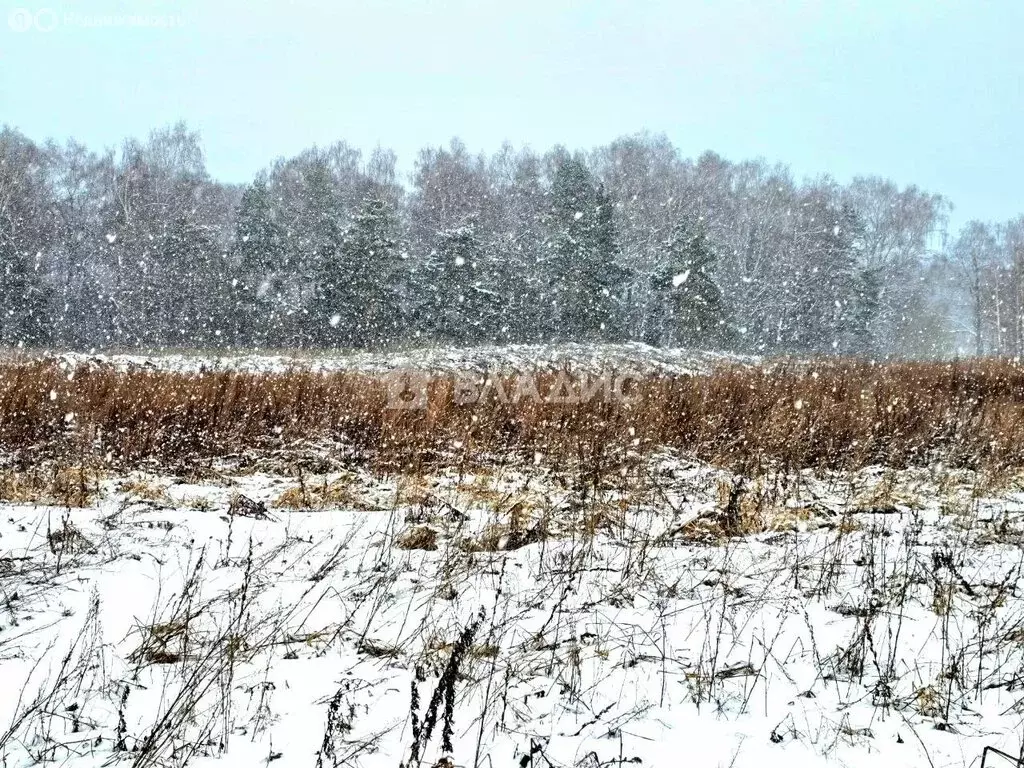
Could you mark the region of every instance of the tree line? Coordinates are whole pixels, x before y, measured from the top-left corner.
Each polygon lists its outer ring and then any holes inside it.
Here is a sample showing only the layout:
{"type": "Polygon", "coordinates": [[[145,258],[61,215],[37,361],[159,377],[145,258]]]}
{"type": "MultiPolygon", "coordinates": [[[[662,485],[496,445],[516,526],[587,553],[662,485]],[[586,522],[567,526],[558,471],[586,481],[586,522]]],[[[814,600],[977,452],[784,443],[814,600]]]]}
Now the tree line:
{"type": "Polygon", "coordinates": [[[927,356],[962,353],[1019,355],[1024,344],[1024,217],[1000,225],[970,221],[955,238],[945,235],[951,205],[943,197],[876,177],[859,177],[844,185],[827,176],[797,181],[786,167],[761,161],[731,162],[711,152],[688,160],[662,135],[627,136],[585,153],[558,146],[542,153],[506,145],[493,154],[471,153],[460,141],[421,150],[408,177],[399,176],[396,154],[381,147],[366,155],[342,142],[276,160],[244,186],[210,178],[199,135],[180,123],[99,153],[77,143],[35,142],[12,128],[0,129],[0,344],[73,348],[384,348],[395,345],[635,340],[657,345],[687,345],[761,354],[927,356]]]}

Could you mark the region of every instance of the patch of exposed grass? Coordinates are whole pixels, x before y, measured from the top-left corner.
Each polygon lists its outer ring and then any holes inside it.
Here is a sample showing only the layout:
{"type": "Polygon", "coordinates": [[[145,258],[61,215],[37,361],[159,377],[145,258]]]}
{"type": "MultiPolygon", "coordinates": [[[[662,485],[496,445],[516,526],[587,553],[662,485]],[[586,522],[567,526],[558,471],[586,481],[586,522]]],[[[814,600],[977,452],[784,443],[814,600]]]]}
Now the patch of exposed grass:
{"type": "Polygon", "coordinates": [[[202,496],[186,496],[180,502],[185,506],[191,509],[202,512],[209,512],[213,510],[214,506],[213,502],[208,497],[202,496]]]}
{"type": "Polygon", "coordinates": [[[117,486],[117,491],[138,500],[166,503],[170,501],[166,492],[167,486],[158,482],[141,478],[135,478],[122,480],[117,486]]]}
{"type": "Polygon", "coordinates": [[[432,551],[438,549],[438,532],[434,529],[425,525],[421,525],[408,528],[399,535],[396,542],[396,546],[401,549],[410,550],[423,550],[432,551]]]}
{"type": "Polygon", "coordinates": [[[100,494],[99,482],[103,476],[99,471],[84,467],[42,467],[24,471],[8,470],[0,472],[0,501],[16,503],[59,506],[78,508],[90,506],[100,494]]]}
{"type": "Polygon", "coordinates": [[[272,507],[291,509],[322,509],[335,507],[359,509],[373,508],[359,492],[355,478],[351,476],[346,475],[332,481],[326,478],[307,480],[300,480],[299,484],[286,489],[272,502],[272,507]]]}

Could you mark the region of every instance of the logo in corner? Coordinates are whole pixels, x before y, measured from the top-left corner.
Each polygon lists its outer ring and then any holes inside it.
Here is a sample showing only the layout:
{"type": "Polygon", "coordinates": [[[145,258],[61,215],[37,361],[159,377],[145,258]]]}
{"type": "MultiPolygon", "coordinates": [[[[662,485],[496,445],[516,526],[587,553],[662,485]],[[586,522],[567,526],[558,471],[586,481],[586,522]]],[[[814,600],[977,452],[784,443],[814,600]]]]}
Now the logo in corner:
{"type": "Polygon", "coordinates": [[[16,32],[25,32],[31,29],[34,24],[34,17],[32,12],[25,8],[15,8],[9,13],[8,20],[9,27],[16,32]]]}

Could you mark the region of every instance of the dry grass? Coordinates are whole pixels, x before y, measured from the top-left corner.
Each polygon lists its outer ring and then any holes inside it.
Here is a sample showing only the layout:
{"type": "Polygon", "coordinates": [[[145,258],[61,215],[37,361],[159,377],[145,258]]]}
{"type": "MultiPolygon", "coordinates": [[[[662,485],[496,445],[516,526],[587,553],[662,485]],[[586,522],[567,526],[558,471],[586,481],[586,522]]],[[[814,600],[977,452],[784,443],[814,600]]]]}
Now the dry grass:
{"type": "Polygon", "coordinates": [[[48,530],[47,539],[51,550],[55,554],[59,552],[67,554],[74,554],[94,551],[93,543],[86,537],[78,527],[73,524],[69,518],[65,517],[61,522],[61,527],[48,530]]]}
{"type": "Polygon", "coordinates": [[[333,507],[341,507],[359,509],[367,509],[367,503],[358,492],[353,477],[345,476],[331,481],[325,478],[309,480],[301,478],[299,484],[285,490],[273,501],[272,506],[277,508],[296,509],[323,509],[333,507]]]}
{"type": "Polygon", "coordinates": [[[187,496],[181,499],[181,504],[191,509],[202,512],[211,512],[214,508],[214,502],[210,499],[204,496],[187,496]]]}
{"type": "Polygon", "coordinates": [[[118,491],[137,500],[160,502],[169,502],[166,485],[146,479],[135,478],[122,480],[117,486],[118,491]]]}
{"type": "MultiPolygon", "coordinates": [[[[515,550],[525,546],[552,538],[555,534],[552,516],[542,511],[532,510],[522,504],[518,503],[506,510],[495,510],[493,519],[476,535],[462,537],[457,543],[460,548],[467,552],[498,552],[515,550]]],[[[581,522],[583,527],[596,525],[586,514],[581,522]]]]}
{"type": "Polygon", "coordinates": [[[411,471],[439,460],[468,460],[511,451],[552,461],[573,460],[607,465],[661,446],[672,446],[755,475],[763,464],[851,469],[877,463],[898,468],[940,461],[955,467],[1020,467],[1024,432],[1024,367],[1008,361],[982,360],[962,363],[896,363],[880,365],[843,361],[723,368],[708,376],[652,376],[633,382],[628,403],[597,397],[582,405],[543,401],[560,384],[557,374],[543,374],[536,382],[541,398],[513,402],[490,396],[470,405],[458,404],[453,378],[439,375],[430,381],[427,409],[401,410],[387,408],[388,381],[372,374],[295,371],[282,373],[218,372],[189,373],[82,366],[72,372],[50,361],[0,367],[0,448],[53,457],[97,455],[128,464],[146,460],[177,462],[267,448],[279,449],[303,440],[333,440],[353,451],[356,459],[374,459],[411,471]]]}
{"type": "Polygon", "coordinates": [[[0,472],[0,501],[27,504],[49,505],[79,508],[89,506],[99,493],[100,473],[96,470],[84,467],[54,467],[39,467],[26,471],[10,470],[0,472]]]}
{"type": "Polygon", "coordinates": [[[408,528],[399,535],[396,544],[397,548],[408,550],[420,550],[433,551],[438,548],[438,532],[429,526],[421,525],[408,528]]]}

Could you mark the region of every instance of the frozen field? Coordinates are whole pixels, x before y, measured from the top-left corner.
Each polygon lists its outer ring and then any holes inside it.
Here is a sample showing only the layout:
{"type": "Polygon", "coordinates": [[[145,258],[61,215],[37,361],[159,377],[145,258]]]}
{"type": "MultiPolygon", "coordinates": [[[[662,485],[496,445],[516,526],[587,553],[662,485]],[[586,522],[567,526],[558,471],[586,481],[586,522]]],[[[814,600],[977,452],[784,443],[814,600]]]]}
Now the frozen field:
{"type": "Polygon", "coordinates": [[[557,369],[567,364],[578,370],[628,370],[643,373],[699,373],[726,362],[755,362],[757,358],[683,348],[659,348],[636,342],[611,344],[589,344],[569,343],[546,345],[513,345],[470,347],[429,347],[400,352],[373,353],[243,354],[95,354],[66,353],[59,355],[60,359],[76,363],[108,363],[122,369],[137,367],[184,371],[219,370],[281,371],[296,367],[316,371],[356,371],[379,372],[405,368],[434,371],[471,370],[523,371],[557,369]]]}
{"type": "Polygon", "coordinates": [[[739,486],[728,473],[664,454],[627,476],[613,475],[591,483],[540,467],[505,468],[482,474],[378,475],[323,465],[298,473],[270,463],[225,464],[203,476],[5,473],[0,518],[0,751],[3,765],[132,765],[426,766],[955,766],[976,765],[985,744],[1020,752],[1024,607],[1020,597],[1024,496],[1016,479],[964,472],[868,470],[843,477],[765,476],[739,486]]]}

